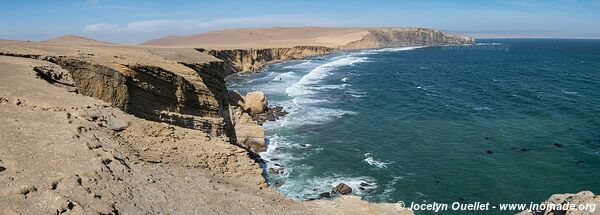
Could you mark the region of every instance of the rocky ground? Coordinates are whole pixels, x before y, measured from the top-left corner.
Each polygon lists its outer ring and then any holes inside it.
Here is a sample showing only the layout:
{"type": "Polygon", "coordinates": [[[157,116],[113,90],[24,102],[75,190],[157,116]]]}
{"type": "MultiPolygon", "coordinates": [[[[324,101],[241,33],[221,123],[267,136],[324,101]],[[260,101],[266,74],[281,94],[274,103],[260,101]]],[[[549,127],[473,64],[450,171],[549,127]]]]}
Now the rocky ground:
{"type": "Polygon", "coordinates": [[[301,202],[288,199],[268,187],[262,175],[263,171],[253,156],[255,149],[238,140],[253,138],[243,135],[243,129],[232,129],[243,124],[260,127],[252,118],[251,111],[245,102],[238,105],[229,101],[229,94],[221,92],[219,75],[206,66],[219,61],[194,50],[156,49],[144,49],[135,47],[90,45],[82,46],[1,41],[0,52],[0,152],[0,214],[385,214],[412,213],[397,210],[393,204],[372,204],[351,196],[330,200],[321,200],[301,202]],[[231,119],[245,114],[249,117],[238,121],[231,119]],[[152,112],[142,106],[156,108],[152,112]]]}

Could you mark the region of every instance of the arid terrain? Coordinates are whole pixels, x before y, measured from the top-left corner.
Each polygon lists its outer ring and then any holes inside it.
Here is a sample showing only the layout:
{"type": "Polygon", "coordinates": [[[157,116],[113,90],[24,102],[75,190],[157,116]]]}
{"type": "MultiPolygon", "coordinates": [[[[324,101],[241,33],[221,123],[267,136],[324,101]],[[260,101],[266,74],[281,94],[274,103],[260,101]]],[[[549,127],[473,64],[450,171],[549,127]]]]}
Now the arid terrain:
{"type": "Polygon", "coordinates": [[[0,104],[2,148],[0,152],[0,213],[6,214],[248,214],[361,213],[399,213],[394,204],[370,204],[357,197],[347,196],[336,200],[296,201],[285,198],[267,186],[254,150],[261,150],[254,145],[264,143],[262,128],[249,116],[255,113],[244,107],[254,107],[237,97],[231,99],[224,85],[223,62],[205,53],[189,48],[153,48],[110,44],[78,37],[70,36],[44,42],[0,41],[0,72],[5,78],[0,80],[0,104]]]}
{"type": "Polygon", "coordinates": [[[469,37],[447,34],[437,30],[422,28],[348,28],[314,27],[297,27],[295,28],[252,28],[234,29],[204,33],[195,35],[181,36],[171,36],[148,41],[140,45],[154,46],[187,47],[213,49],[253,49],[276,48],[289,48],[297,46],[321,46],[331,48],[351,49],[364,48],[376,48],[395,47],[417,45],[426,45],[462,43],[471,43],[475,40],[469,37]]]}
{"type": "MultiPolygon", "coordinates": [[[[257,71],[268,63],[330,53],[339,49],[392,47],[473,43],[472,38],[444,34],[438,31],[426,29],[375,29],[311,28],[247,29],[229,30],[193,36],[171,37],[150,41],[140,46],[112,44],[76,36],[67,36],[42,42],[0,41],[0,116],[0,214],[413,214],[408,210],[399,210],[395,204],[375,204],[360,200],[358,196],[346,195],[309,201],[300,201],[284,198],[266,183],[258,154],[265,149],[264,131],[256,119],[271,110],[261,93],[242,95],[227,90],[223,77],[236,72],[257,71]]],[[[592,194],[586,194],[586,198],[599,199],[592,194]]]]}

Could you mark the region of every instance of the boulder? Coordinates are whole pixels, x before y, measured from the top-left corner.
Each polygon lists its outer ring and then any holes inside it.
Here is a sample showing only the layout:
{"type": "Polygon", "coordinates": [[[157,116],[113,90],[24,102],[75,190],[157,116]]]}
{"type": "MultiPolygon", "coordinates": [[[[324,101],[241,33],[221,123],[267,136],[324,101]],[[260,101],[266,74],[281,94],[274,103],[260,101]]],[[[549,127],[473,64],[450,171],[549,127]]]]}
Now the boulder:
{"type": "Polygon", "coordinates": [[[280,166],[276,166],[274,167],[270,167],[269,169],[269,173],[272,174],[283,174],[285,172],[285,168],[280,166]]]}
{"type": "Polygon", "coordinates": [[[237,144],[250,150],[256,153],[262,152],[266,150],[266,145],[264,129],[253,120],[249,113],[242,110],[238,108],[231,108],[230,111],[232,122],[234,128],[234,132],[235,138],[237,144]]]}
{"type": "Polygon", "coordinates": [[[267,121],[275,121],[288,114],[288,112],[284,110],[282,106],[272,105],[268,106],[266,110],[262,113],[253,115],[253,119],[260,124],[261,124],[267,121]]]}
{"type": "Polygon", "coordinates": [[[598,214],[599,210],[596,206],[600,204],[600,195],[596,195],[590,191],[582,191],[575,194],[555,194],[541,204],[547,205],[554,204],[554,205],[561,204],[559,205],[572,204],[578,207],[584,205],[581,207],[589,206],[586,208],[571,210],[556,209],[554,210],[546,208],[544,210],[528,211],[523,211],[517,214],[520,215],[527,215],[531,214],[540,215],[562,214],[567,215],[587,215],[598,214]]]}
{"type": "Polygon", "coordinates": [[[259,114],[265,112],[267,109],[267,99],[265,94],[261,91],[256,91],[252,92],[248,92],[244,98],[245,103],[245,109],[249,109],[253,114],[259,114]]]}
{"type": "Polygon", "coordinates": [[[332,193],[334,193],[342,195],[347,195],[352,193],[352,188],[344,183],[340,183],[340,184],[336,186],[332,193]]]}

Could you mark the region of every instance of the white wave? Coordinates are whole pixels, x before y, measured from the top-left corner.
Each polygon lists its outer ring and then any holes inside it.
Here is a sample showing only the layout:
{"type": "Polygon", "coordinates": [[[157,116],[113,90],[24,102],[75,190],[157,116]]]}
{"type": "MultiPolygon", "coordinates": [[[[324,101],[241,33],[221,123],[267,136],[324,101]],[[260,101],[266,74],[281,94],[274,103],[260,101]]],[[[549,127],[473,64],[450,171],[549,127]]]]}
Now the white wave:
{"type": "Polygon", "coordinates": [[[369,154],[371,153],[365,153],[364,156],[363,160],[369,164],[369,165],[374,166],[381,169],[386,168],[388,164],[391,164],[391,162],[385,162],[376,160],[369,154]]]}
{"type": "Polygon", "coordinates": [[[298,199],[305,199],[318,197],[320,193],[332,191],[335,187],[341,183],[344,183],[352,188],[352,194],[357,195],[361,195],[365,193],[365,191],[377,188],[377,184],[375,183],[373,178],[365,176],[357,177],[331,176],[326,177],[314,177],[303,180],[293,180],[285,181],[283,185],[278,190],[290,197],[298,199]],[[366,190],[359,189],[361,183],[367,183],[373,185],[362,187],[366,190]]]}
{"type": "Polygon", "coordinates": [[[413,50],[421,48],[423,48],[426,46],[415,46],[413,47],[409,47],[393,48],[388,48],[380,49],[378,50],[385,51],[389,51],[387,52],[394,51],[406,51],[413,50]]]}
{"type": "Polygon", "coordinates": [[[347,77],[345,77],[340,80],[343,82],[347,82],[347,77]]]}
{"type": "Polygon", "coordinates": [[[283,67],[283,68],[288,69],[294,69],[311,68],[309,67],[313,66],[314,62],[313,62],[309,60],[301,63],[296,64],[283,67]]]}
{"type": "Polygon", "coordinates": [[[285,118],[281,122],[281,126],[291,126],[293,127],[305,125],[312,125],[325,123],[330,121],[336,118],[341,118],[347,115],[352,115],[357,113],[345,110],[328,108],[314,107],[306,107],[296,112],[291,113],[285,118]]]}
{"type": "Polygon", "coordinates": [[[298,82],[292,85],[286,89],[286,93],[290,96],[297,96],[309,94],[314,94],[310,88],[306,85],[314,84],[318,82],[329,75],[331,70],[333,70],[338,67],[345,66],[350,66],[356,63],[363,62],[366,60],[366,57],[357,57],[352,54],[350,54],[342,57],[333,61],[323,64],[317,67],[312,70],[306,75],[301,78],[298,82]]]}

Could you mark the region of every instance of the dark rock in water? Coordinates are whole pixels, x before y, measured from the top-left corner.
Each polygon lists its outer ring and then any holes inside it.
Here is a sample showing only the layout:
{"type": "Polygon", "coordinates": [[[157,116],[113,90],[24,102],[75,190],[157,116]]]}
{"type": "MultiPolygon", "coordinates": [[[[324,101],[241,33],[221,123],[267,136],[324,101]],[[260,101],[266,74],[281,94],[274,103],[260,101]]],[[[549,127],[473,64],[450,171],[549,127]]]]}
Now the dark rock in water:
{"type": "Polygon", "coordinates": [[[485,138],[484,136],[485,140],[489,140],[489,137],[486,136],[485,138]]]}
{"type": "Polygon", "coordinates": [[[336,186],[336,188],[331,192],[334,193],[342,195],[347,195],[352,193],[352,188],[344,183],[340,183],[340,184],[336,186]]]}
{"type": "Polygon", "coordinates": [[[367,190],[363,187],[360,187],[357,189],[364,190],[362,191],[367,190]]]}
{"type": "Polygon", "coordinates": [[[275,167],[271,167],[268,169],[269,173],[274,174],[283,174],[285,171],[285,167],[282,166],[278,164],[275,164],[275,167]]]}
{"type": "Polygon", "coordinates": [[[325,193],[321,193],[319,196],[320,199],[327,198],[331,198],[332,196],[330,192],[323,192],[325,193]]]}
{"type": "Polygon", "coordinates": [[[487,149],[486,154],[493,154],[493,151],[492,150],[488,150],[487,149]]]}
{"type": "Polygon", "coordinates": [[[527,148],[523,148],[519,150],[522,152],[527,152],[533,149],[527,148]]]}
{"type": "Polygon", "coordinates": [[[283,184],[283,182],[281,181],[277,181],[273,183],[272,187],[274,188],[278,188],[282,186],[283,184]]]}
{"type": "Polygon", "coordinates": [[[275,121],[284,116],[288,114],[288,112],[284,110],[282,106],[277,106],[273,105],[267,107],[267,110],[261,113],[255,114],[253,116],[254,121],[259,122],[257,123],[261,124],[267,121],[275,121]]]}
{"type": "Polygon", "coordinates": [[[275,158],[271,158],[270,161],[279,161],[281,159],[275,158]]]}
{"type": "Polygon", "coordinates": [[[576,163],[578,165],[582,164],[585,162],[582,160],[577,160],[576,163]]]}
{"type": "Polygon", "coordinates": [[[557,143],[553,145],[558,148],[564,147],[562,146],[564,145],[560,144],[557,143]]]}
{"type": "Polygon", "coordinates": [[[366,182],[361,182],[360,185],[362,187],[370,187],[374,185],[366,182]]]}

